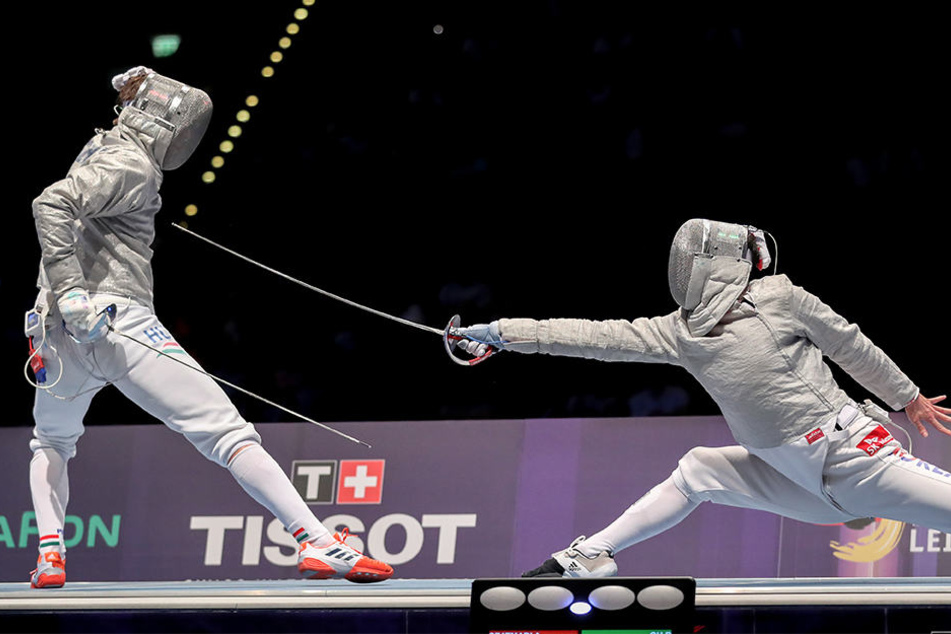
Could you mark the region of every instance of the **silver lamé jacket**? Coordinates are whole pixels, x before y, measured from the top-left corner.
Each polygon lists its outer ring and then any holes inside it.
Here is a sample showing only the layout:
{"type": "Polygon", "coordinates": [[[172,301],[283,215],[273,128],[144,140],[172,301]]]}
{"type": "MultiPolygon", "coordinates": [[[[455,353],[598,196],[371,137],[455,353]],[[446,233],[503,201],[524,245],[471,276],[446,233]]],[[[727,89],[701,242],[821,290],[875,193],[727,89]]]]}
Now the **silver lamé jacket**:
{"type": "Polygon", "coordinates": [[[171,139],[171,134],[138,110],[128,108],[123,110],[115,126],[107,131],[98,131],[86,144],[64,178],[47,187],[33,202],[33,213],[41,250],[41,261],[38,286],[58,297],[69,289],[80,287],[91,293],[104,292],[132,298],[152,308],[152,245],[155,235],[155,216],[161,208],[160,188],[164,175],[159,166],[171,139]]]}
{"type": "Polygon", "coordinates": [[[736,441],[750,448],[771,448],[797,439],[835,416],[851,399],[836,383],[825,357],[837,364],[860,384],[894,410],[900,410],[918,395],[918,388],[867,336],[811,293],[793,284],[785,275],[774,275],[749,282],[745,278],[725,279],[705,296],[703,304],[690,314],[677,311],[660,317],[601,321],[574,319],[499,319],[499,328],[507,350],[615,361],[664,363],[683,367],[701,383],[721,409],[736,441]]]}

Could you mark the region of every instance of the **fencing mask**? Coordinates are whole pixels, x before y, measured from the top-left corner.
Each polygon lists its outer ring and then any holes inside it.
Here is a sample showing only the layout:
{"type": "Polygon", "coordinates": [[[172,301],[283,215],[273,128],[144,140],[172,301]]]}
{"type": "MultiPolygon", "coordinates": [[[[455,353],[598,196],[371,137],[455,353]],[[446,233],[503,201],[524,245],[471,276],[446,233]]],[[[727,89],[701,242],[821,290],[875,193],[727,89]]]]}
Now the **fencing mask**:
{"type": "Polygon", "coordinates": [[[741,276],[745,269],[745,279],[748,279],[751,266],[755,265],[761,270],[769,266],[771,260],[763,232],[751,226],[701,219],[692,219],[683,224],[675,235],[670,253],[668,274],[670,290],[674,299],[681,308],[691,311],[700,304],[704,287],[717,267],[735,269],[741,276]]]}
{"type": "MultiPolygon", "coordinates": [[[[203,91],[139,66],[125,75],[145,72],[147,75],[135,96],[123,106],[127,108],[134,108],[144,113],[159,126],[168,132],[170,139],[163,155],[160,160],[160,165],[163,170],[174,170],[184,164],[198,146],[209,124],[213,108],[211,98],[203,91]]],[[[114,83],[122,77],[117,76],[114,83]]]]}

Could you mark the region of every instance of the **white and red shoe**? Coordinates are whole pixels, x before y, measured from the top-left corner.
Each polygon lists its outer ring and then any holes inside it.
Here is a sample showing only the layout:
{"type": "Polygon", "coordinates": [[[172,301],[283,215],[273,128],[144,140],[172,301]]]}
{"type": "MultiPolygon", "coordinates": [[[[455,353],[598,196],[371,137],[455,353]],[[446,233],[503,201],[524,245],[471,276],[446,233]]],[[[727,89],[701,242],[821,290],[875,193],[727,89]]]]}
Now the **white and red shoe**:
{"type": "Polygon", "coordinates": [[[37,568],[31,572],[31,588],[55,588],[62,587],[65,583],[66,579],[65,568],[65,559],[58,551],[49,551],[51,552],[41,553],[38,558],[37,568]]]}
{"type": "Polygon", "coordinates": [[[311,579],[319,579],[342,578],[355,583],[367,583],[383,581],[391,577],[394,571],[389,565],[366,556],[345,543],[348,533],[345,528],[342,537],[339,533],[334,534],[335,543],[325,547],[317,547],[308,541],[301,545],[298,560],[298,570],[305,577],[311,579]]]}

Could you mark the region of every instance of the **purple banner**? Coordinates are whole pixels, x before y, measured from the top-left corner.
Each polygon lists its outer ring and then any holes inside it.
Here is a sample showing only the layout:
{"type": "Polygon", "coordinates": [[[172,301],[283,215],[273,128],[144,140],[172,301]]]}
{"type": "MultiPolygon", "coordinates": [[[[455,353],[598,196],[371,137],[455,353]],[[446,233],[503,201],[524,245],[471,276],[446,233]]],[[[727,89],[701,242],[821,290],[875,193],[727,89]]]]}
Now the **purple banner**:
{"type": "MultiPolygon", "coordinates": [[[[401,578],[469,578],[519,575],[584,533],[589,535],[608,523],[675,468],[680,457],[693,446],[733,444],[721,417],[654,418],[347,423],[334,426],[373,445],[370,450],[300,422],[257,425],[265,444],[319,518],[332,529],[349,528],[351,545],[393,565],[401,578]]],[[[203,459],[183,438],[157,425],[89,427],[70,466],[71,494],[65,531],[71,581],[158,581],[192,579],[295,579],[296,543],[268,513],[247,496],[225,470],[203,459]]],[[[674,529],[618,554],[618,564],[623,575],[688,575],[696,577],[829,577],[948,576],[951,572],[951,535],[883,519],[860,527],[810,525],[761,512],[705,504],[674,529]]],[[[0,495],[0,581],[26,581],[35,561],[38,536],[29,498],[29,428],[0,429],[2,491],[0,495]]],[[[916,455],[936,465],[951,466],[951,444],[942,436],[916,442],[916,455]]]]}

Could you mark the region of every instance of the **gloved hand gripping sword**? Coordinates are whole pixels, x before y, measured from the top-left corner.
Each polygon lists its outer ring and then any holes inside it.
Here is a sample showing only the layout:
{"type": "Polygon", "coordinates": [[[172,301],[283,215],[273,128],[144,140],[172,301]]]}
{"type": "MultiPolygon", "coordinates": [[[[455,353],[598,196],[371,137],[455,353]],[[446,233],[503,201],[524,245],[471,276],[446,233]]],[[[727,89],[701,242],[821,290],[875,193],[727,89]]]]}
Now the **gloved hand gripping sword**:
{"type": "Polygon", "coordinates": [[[478,324],[467,327],[459,327],[457,315],[447,328],[444,339],[447,351],[456,362],[465,364],[474,365],[488,358],[497,352],[505,349],[505,343],[501,336],[498,321],[494,321],[488,324],[478,324]],[[467,362],[460,359],[452,353],[452,346],[468,353],[475,357],[467,362]]]}

